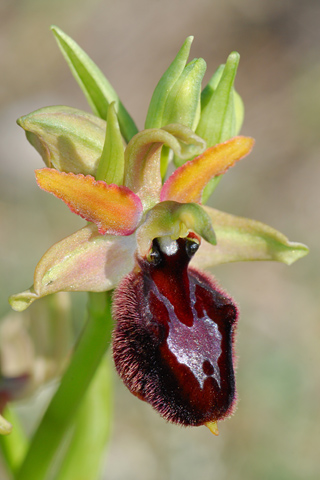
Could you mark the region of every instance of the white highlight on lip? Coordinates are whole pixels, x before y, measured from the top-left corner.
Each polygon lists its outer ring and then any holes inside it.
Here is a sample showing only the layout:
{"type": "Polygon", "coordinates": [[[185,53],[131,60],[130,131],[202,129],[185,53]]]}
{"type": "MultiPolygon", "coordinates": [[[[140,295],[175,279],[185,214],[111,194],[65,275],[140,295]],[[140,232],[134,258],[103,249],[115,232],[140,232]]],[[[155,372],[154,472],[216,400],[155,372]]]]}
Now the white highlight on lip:
{"type": "Polygon", "coordinates": [[[176,254],[178,250],[178,244],[176,240],[172,240],[169,236],[164,236],[158,238],[159,245],[161,250],[165,255],[170,256],[176,254]]]}
{"type": "Polygon", "coordinates": [[[221,388],[220,371],[218,365],[218,360],[222,352],[221,347],[222,336],[216,323],[208,316],[205,310],[203,317],[198,318],[195,308],[195,285],[190,285],[191,290],[190,295],[191,307],[193,318],[193,325],[190,327],[181,322],[176,315],[173,306],[168,299],[159,292],[154,283],[153,288],[157,297],[163,302],[167,309],[170,320],[169,325],[169,333],[167,339],[167,346],[174,355],[179,363],[187,366],[192,372],[203,390],[205,379],[211,376],[215,379],[221,388]],[[214,369],[213,375],[206,375],[203,370],[203,363],[208,360],[214,369]]]}

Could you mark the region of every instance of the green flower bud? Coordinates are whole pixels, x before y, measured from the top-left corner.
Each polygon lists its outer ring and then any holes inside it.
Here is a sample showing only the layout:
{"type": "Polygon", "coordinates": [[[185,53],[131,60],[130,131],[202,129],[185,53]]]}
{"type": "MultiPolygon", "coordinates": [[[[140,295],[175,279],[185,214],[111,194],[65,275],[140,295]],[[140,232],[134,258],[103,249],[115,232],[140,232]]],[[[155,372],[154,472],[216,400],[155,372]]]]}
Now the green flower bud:
{"type": "Polygon", "coordinates": [[[187,62],[193,37],[188,37],[174,60],[160,80],[153,94],[150,104],[145,125],[145,128],[159,128],[171,123],[179,123],[195,130],[200,116],[200,103],[201,83],[206,70],[206,63],[202,58],[194,60],[187,65],[187,62]]]}
{"type": "Polygon", "coordinates": [[[172,123],[179,123],[184,125],[193,130],[195,130],[200,118],[200,107],[201,83],[206,70],[206,62],[201,58],[195,59],[186,66],[178,79],[171,89],[166,101],[162,121],[162,126],[172,123]]]}
{"type": "MultiPolygon", "coordinates": [[[[207,146],[210,147],[223,142],[235,136],[239,133],[243,121],[244,113],[243,103],[240,97],[234,90],[234,82],[240,58],[238,52],[232,52],[229,56],[225,65],[221,65],[217,70],[203,91],[201,97],[201,114],[199,124],[195,132],[207,142],[207,146]]],[[[208,185],[204,191],[202,200],[204,204],[217,185],[221,177],[215,177],[208,185]]]]}
{"type": "Polygon", "coordinates": [[[78,173],[89,174],[95,176],[99,161],[103,148],[106,130],[106,122],[95,116],[74,108],[63,106],[54,106],[40,109],[25,116],[20,118],[17,122],[26,132],[27,138],[40,154],[48,167],[54,168],[60,171],[78,173]]]}
{"type": "MultiPolygon", "coordinates": [[[[206,63],[202,58],[196,59],[187,64],[193,37],[189,36],[186,40],[172,63],[161,78],[153,94],[150,104],[145,124],[145,129],[154,128],[159,128],[172,123],[179,123],[193,130],[195,130],[199,121],[201,108],[201,83],[206,70],[206,63]]],[[[168,166],[169,161],[173,155],[169,148],[164,147],[161,156],[161,171],[162,177],[164,177],[168,166]]],[[[175,164],[181,164],[180,158],[175,159],[175,164]]]]}
{"type": "Polygon", "coordinates": [[[201,97],[201,115],[197,130],[197,134],[207,142],[207,146],[210,147],[216,144],[221,143],[238,134],[243,118],[243,107],[241,108],[242,103],[239,99],[239,95],[235,101],[234,81],[239,62],[240,57],[237,52],[232,52],[228,58],[225,66],[221,65],[203,91],[201,97]]]}

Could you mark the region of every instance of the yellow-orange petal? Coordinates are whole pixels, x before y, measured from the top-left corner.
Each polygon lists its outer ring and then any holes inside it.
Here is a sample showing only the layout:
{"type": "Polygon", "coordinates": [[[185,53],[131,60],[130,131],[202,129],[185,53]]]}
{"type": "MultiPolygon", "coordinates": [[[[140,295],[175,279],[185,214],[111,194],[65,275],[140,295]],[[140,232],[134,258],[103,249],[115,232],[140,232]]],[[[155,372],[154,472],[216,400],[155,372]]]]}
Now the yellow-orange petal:
{"type": "Polygon", "coordinates": [[[36,178],[39,186],[44,190],[53,194],[64,201],[72,211],[88,221],[95,223],[98,227],[99,233],[113,235],[129,235],[133,233],[140,221],[142,214],[142,205],[139,197],[126,187],[110,184],[109,185],[102,181],[96,181],[93,176],[87,175],[59,172],[53,169],[45,168],[36,171],[36,178]]]}
{"type": "Polygon", "coordinates": [[[211,178],[222,174],[239,160],[250,153],[254,143],[253,139],[249,137],[237,136],[225,142],[214,146],[208,149],[202,154],[193,160],[186,163],[177,169],[168,179],[163,186],[161,192],[161,201],[172,200],[183,203],[193,202],[200,203],[202,194],[204,188],[211,178]]]}

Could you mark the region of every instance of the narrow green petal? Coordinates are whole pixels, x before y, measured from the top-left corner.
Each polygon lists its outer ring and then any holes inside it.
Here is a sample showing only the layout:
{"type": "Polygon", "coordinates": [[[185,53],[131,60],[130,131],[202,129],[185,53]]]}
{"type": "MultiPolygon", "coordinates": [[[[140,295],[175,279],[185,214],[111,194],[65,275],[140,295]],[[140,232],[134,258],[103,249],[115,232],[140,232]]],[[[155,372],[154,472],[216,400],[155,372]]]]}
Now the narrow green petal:
{"type": "Polygon", "coordinates": [[[96,175],[96,179],[105,181],[108,184],[123,185],[124,167],[124,148],[123,141],[120,130],[114,102],[112,102],[109,106],[108,110],[106,135],[104,145],[96,175]]]}
{"type": "Polygon", "coordinates": [[[116,105],[116,110],[118,115],[120,127],[123,136],[128,142],[138,131],[138,130],[133,120],[121,102],[118,96],[113,88],[101,71],[85,52],[81,49],[77,43],[56,26],[52,26],[51,28],[56,38],[58,45],[74,76],[85,95],[94,113],[104,119],[106,118],[108,105],[114,101],[116,105]]]}
{"type": "Polygon", "coordinates": [[[91,114],[77,109],[65,106],[53,106],[40,109],[18,119],[17,123],[26,131],[27,138],[40,154],[48,167],[52,167],[60,171],[78,173],[95,176],[98,164],[103,147],[106,129],[106,121],[91,114]]]}
{"type": "Polygon", "coordinates": [[[281,233],[269,226],[255,220],[239,217],[216,210],[209,207],[203,207],[210,217],[217,239],[217,245],[213,246],[207,243],[203,242],[193,261],[195,266],[202,268],[208,268],[219,264],[240,261],[253,261],[257,260],[262,261],[271,260],[281,262],[289,265],[308,254],[308,248],[304,245],[299,243],[291,242],[281,233]]]}
{"type": "Polygon", "coordinates": [[[133,255],[136,248],[135,236],[119,237],[100,235],[96,226],[91,224],[52,246],[41,259],[36,268],[34,278],[34,286],[30,289],[19,294],[13,295],[9,298],[9,302],[14,310],[21,311],[25,309],[34,301],[49,294],[61,291],[87,291],[98,292],[110,290],[115,287],[121,278],[133,268],[133,255]]]}
{"type": "Polygon", "coordinates": [[[138,196],[141,200],[145,210],[154,206],[159,200],[160,192],[162,185],[160,170],[160,158],[162,145],[165,145],[174,151],[176,155],[182,158],[188,158],[204,151],[206,143],[191,130],[183,125],[176,124],[172,124],[158,129],[151,129],[145,130],[134,136],[127,146],[125,153],[125,169],[124,184],[138,196]]]}
{"type": "Polygon", "coordinates": [[[172,88],[182,73],[186,65],[189,55],[193,37],[189,36],[185,41],[177,55],[169,67],[163,75],[157,85],[152,96],[149,107],[145,123],[145,129],[154,128],[159,128],[163,126],[163,115],[167,99],[172,88]]]}

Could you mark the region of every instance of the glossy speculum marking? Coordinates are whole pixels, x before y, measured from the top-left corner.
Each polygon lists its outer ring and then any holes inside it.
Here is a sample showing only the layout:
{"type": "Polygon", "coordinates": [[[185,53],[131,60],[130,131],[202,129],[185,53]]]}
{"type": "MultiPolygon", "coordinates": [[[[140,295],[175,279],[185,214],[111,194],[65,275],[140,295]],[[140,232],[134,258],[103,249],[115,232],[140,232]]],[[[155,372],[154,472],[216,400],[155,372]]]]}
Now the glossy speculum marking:
{"type": "Polygon", "coordinates": [[[167,420],[186,425],[200,425],[221,419],[232,413],[236,395],[233,359],[233,338],[238,314],[237,309],[231,298],[218,287],[213,278],[189,266],[189,262],[199,247],[199,241],[192,236],[184,238],[173,241],[168,238],[155,239],[150,252],[146,259],[138,258],[136,268],[123,279],[115,293],[114,300],[114,315],[116,322],[113,338],[113,353],[117,371],[131,392],[149,403],[167,420]]]}

